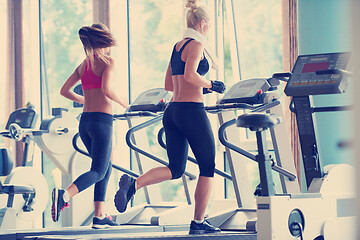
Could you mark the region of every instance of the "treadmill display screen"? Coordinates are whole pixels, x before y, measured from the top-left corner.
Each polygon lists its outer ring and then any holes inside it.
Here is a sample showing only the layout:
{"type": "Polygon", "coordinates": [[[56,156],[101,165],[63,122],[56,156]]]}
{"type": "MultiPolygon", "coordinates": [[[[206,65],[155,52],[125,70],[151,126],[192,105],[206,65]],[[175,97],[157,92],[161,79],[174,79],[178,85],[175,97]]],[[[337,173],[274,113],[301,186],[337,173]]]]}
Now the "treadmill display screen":
{"type": "Polygon", "coordinates": [[[337,53],[324,53],[298,56],[297,60],[293,68],[292,73],[285,88],[285,94],[288,96],[301,96],[318,95],[344,93],[348,85],[347,77],[342,74],[324,71],[325,70],[346,70],[350,59],[350,52],[339,52],[337,53]]]}
{"type": "Polygon", "coordinates": [[[329,68],[330,62],[322,62],[318,63],[310,63],[304,64],[303,68],[301,72],[302,73],[317,72],[315,71],[321,70],[325,70],[329,68]]]}

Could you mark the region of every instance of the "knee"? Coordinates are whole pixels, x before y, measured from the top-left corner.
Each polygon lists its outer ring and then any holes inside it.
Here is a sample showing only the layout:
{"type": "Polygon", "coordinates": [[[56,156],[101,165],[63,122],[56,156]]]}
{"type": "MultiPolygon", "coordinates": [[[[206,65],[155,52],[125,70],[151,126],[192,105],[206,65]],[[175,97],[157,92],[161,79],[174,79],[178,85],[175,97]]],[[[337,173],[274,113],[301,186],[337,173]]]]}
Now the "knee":
{"type": "Polygon", "coordinates": [[[105,178],[109,178],[109,177],[111,173],[112,167],[111,163],[106,169],[102,168],[96,168],[91,170],[95,173],[96,182],[103,180],[105,178]]]}
{"type": "Polygon", "coordinates": [[[93,170],[95,174],[96,182],[101,181],[106,175],[107,171],[102,170],[100,169],[96,169],[98,170],[93,170]]]}
{"type": "Polygon", "coordinates": [[[181,177],[182,177],[183,173],[184,175],[185,169],[176,169],[169,167],[170,170],[172,175],[172,179],[177,179],[181,177]]]}

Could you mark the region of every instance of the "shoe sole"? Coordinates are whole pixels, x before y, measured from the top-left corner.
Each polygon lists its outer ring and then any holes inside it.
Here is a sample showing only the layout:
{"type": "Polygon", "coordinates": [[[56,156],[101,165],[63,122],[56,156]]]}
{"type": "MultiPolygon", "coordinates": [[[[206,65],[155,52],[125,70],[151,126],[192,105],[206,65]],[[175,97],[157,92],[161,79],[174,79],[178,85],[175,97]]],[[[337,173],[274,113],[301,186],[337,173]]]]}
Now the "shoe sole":
{"type": "Polygon", "coordinates": [[[115,205],[117,209],[120,213],[122,213],[126,210],[127,206],[127,195],[128,189],[127,185],[129,185],[130,179],[130,177],[126,175],[124,175],[120,178],[119,185],[119,189],[115,195],[114,200],[115,205]]]}
{"type": "Polygon", "coordinates": [[[57,222],[59,217],[58,214],[57,208],[58,204],[57,205],[58,201],[58,191],[55,189],[53,189],[52,194],[52,206],[51,210],[52,216],[52,220],[55,222],[57,222]]]}
{"type": "Polygon", "coordinates": [[[117,227],[119,226],[104,225],[97,224],[93,224],[92,227],[94,229],[99,229],[112,228],[117,227]]]}
{"type": "Polygon", "coordinates": [[[220,231],[215,231],[199,230],[190,230],[189,233],[190,234],[198,235],[203,234],[218,234],[222,232],[220,231]]]}
{"type": "Polygon", "coordinates": [[[103,229],[108,227],[109,226],[101,225],[93,225],[92,228],[95,229],[103,229]]]}

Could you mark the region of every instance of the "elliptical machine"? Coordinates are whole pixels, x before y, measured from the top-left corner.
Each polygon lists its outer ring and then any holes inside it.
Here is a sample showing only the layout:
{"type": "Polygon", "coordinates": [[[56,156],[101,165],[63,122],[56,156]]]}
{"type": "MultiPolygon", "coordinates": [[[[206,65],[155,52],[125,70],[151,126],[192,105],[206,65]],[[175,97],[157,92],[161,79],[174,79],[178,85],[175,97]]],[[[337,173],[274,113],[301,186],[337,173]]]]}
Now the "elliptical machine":
{"type": "Polygon", "coordinates": [[[2,205],[0,211],[0,229],[31,229],[35,227],[35,219],[42,214],[45,209],[48,199],[48,186],[45,178],[39,171],[32,167],[33,163],[28,157],[28,153],[31,139],[28,137],[20,137],[19,129],[22,129],[22,133],[33,131],[38,116],[32,107],[25,107],[27,108],[18,109],[11,113],[5,128],[0,134],[2,137],[12,138],[17,141],[23,140],[24,145],[23,161],[21,165],[13,169],[13,160],[7,148],[0,148],[0,176],[6,176],[4,183],[0,182],[0,194],[7,194],[7,202],[5,206],[2,205]]]}

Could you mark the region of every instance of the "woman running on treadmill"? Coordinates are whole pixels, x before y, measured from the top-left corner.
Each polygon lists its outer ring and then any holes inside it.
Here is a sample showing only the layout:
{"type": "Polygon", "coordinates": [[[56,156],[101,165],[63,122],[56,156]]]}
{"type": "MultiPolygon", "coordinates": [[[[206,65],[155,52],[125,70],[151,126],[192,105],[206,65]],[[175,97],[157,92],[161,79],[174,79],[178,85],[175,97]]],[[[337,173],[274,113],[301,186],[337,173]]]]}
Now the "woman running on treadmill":
{"type": "Polygon", "coordinates": [[[66,81],[61,89],[61,95],[73,101],[84,104],[83,111],[79,124],[79,130],[80,136],[92,160],[91,169],[80,176],[64,190],[60,189],[54,188],[52,192],[52,217],[53,221],[58,222],[61,211],[67,206],[70,199],[78,193],[95,184],[94,193],[94,198],[95,216],[93,219],[93,228],[103,228],[118,225],[106,216],[104,203],[108,181],[111,173],[112,167],[110,159],[112,148],[112,130],[113,123],[112,100],[125,108],[128,106],[127,101],[115,93],[112,87],[114,63],[113,59],[108,56],[110,48],[115,45],[115,40],[107,27],[102,24],[94,24],[91,26],[84,26],[78,32],[85,51],[86,57],[83,61],[66,81]],[[81,79],[84,96],[79,95],[70,89],[81,79]]]}
{"type": "Polygon", "coordinates": [[[215,165],[215,146],[213,134],[210,123],[204,108],[203,99],[203,93],[214,91],[223,93],[225,89],[225,85],[219,81],[209,81],[203,76],[209,71],[209,64],[204,54],[205,46],[198,40],[205,39],[209,29],[209,16],[205,8],[198,5],[198,1],[188,0],[185,7],[189,8],[186,17],[188,30],[185,33],[185,37],[174,46],[165,77],[165,90],[173,91],[173,96],[164,113],[163,119],[169,163],[168,167],[157,167],[150,170],[141,176],[136,180],[126,174],[121,177],[119,184],[120,188],[117,192],[114,199],[116,208],[120,212],[125,212],[128,203],[138,189],[153,184],[167,180],[180,178],[183,174],[185,170],[188,154],[188,146],[189,144],[195,156],[199,166],[200,174],[195,193],[195,208],[194,219],[190,225],[190,234],[219,233],[220,229],[213,226],[204,219],[205,212],[210,195],[212,187],[215,165]],[[187,35],[195,37],[186,37],[187,35]]]}

